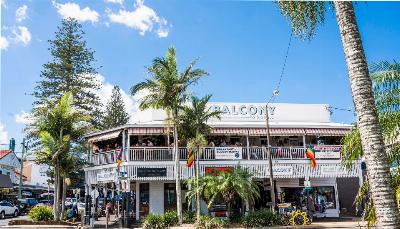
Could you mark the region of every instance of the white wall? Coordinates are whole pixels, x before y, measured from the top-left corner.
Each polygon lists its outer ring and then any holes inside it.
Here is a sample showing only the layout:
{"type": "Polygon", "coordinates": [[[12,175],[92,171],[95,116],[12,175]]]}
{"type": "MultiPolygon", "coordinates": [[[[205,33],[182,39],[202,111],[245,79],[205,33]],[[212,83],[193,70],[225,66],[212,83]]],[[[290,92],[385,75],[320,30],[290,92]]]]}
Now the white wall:
{"type": "Polygon", "coordinates": [[[31,169],[31,179],[32,180],[28,181],[30,185],[42,186],[47,187],[48,185],[47,180],[50,179],[47,175],[46,172],[49,168],[49,166],[48,165],[40,164],[36,164],[35,162],[31,161],[26,163],[31,163],[32,168],[31,169]]]}
{"type": "Polygon", "coordinates": [[[11,173],[10,174],[11,181],[15,184],[18,184],[19,182],[19,177],[18,179],[15,173],[15,169],[19,171],[20,167],[20,163],[18,159],[14,153],[10,153],[4,157],[0,160],[0,170],[3,172],[1,173],[7,175],[7,173],[11,173]]]}

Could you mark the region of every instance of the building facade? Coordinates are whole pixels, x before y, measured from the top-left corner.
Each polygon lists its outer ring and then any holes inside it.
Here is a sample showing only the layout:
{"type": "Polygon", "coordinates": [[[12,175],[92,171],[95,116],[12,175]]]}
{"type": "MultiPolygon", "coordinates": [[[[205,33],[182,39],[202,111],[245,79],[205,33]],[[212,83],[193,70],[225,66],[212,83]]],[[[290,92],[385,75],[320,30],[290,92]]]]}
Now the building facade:
{"type": "MultiPolygon", "coordinates": [[[[355,183],[357,188],[362,181],[362,174],[360,162],[356,162],[349,170],[341,166],[341,139],[353,126],[331,122],[331,115],[327,104],[271,104],[253,103],[208,103],[210,109],[223,111],[221,120],[212,120],[208,123],[212,128],[211,135],[207,137],[208,146],[201,149],[201,155],[199,159],[200,176],[218,170],[232,169],[239,166],[247,169],[254,174],[253,179],[259,182],[261,198],[253,207],[258,208],[268,207],[271,203],[267,143],[266,113],[268,111],[271,152],[273,160],[272,168],[276,190],[276,197],[279,203],[305,204],[304,181],[310,181],[311,187],[309,197],[313,200],[317,214],[323,217],[338,217],[340,213],[355,213],[353,202],[349,203],[348,199],[354,199],[355,193],[347,190],[345,186],[349,182],[355,183]],[[305,155],[306,148],[311,145],[315,149],[317,166],[313,169],[310,165],[310,161],[305,155]]],[[[188,151],[184,140],[179,141],[179,168],[175,167],[171,133],[165,126],[165,113],[159,110],[147,110],[139,113],[135,123],[88,135],[86,141],[90,147],[88,159],[89,165],[85,169],[86,193],[95,193],[94,190],[98,191],[102,197],[111,198],[121,191],[126,198],[126,211],[138,220],[149,213],[161,213],[176,207],[174,172],[177,168],[180,172],[179,179],[184,180],[194,176],[194,166],[187,167],[188,151]],[[119,175],[117,171],[117,154],[122,153],[122,162],[119,175]]],[[[245,209],[244,204],[238,200],[237,208],[245,209]]],[[[184,210],[188,204],[183,197],[184,210]]],[[[188,188],[182,185],[183,195],[188,188]]]]}

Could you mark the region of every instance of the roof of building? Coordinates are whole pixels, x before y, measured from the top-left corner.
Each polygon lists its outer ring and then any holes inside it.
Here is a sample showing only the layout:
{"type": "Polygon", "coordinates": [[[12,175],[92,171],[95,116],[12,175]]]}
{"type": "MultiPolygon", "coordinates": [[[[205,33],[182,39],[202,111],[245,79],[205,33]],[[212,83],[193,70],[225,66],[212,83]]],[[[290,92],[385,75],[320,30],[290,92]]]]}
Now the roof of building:
{"type": "Polygon", "coordinates": [[[12,153],[12,150],[0,150],[0,159],[4,158],[6,156],[11,153],[12,153]]]}

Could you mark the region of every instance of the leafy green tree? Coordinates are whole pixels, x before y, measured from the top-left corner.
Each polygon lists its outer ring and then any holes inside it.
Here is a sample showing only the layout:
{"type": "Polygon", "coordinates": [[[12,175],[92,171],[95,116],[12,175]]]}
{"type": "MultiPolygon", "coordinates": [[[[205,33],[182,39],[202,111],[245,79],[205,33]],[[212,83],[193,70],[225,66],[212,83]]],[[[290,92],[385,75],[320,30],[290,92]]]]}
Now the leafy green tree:
{"type": "Polygon", "coordinates": [[[54,197],[54,219],[59,221],[61,216],[59,206],[60,195],[61,179],[65,180],[66,176],[70,171],[76,168],[67,165],[72,165],[73,160],[71,158],[71,148],[73,148],[73,139],[76,139],[87,131],[88,126],[83,124],[88,121],[89,117],[73,109],[72,106],[73,101],[71,92],[67,92],[59,101],[54,108],[47,108],[43,109],[43,114],[39,122],[39,132],[41,149],[35,154],[37,162],[41,164],[48,164],[54,168],[54,184],[55,188],[54,197]]]}
{"type": "MultiPolygon", "coordinates": [[[[191,104],[183,107],[180,117],[180,132],[183,138],[188,140],[188,148],[192,149],[195,155],[196,162],[195,165],[195,176],[197,180],[199,176],[199,165],[198,161],[201,156],[201,148],[206,146],[207,142],[205,137],[211,133],[211,128],[208,124],[209,119],[220,119],[222,112],[218,111],[212,111],[210,107],[207,107],[207,103],[208,103],[212,95],[207,95],[202,98],[198,98],[194,96],[191,97],[191,104]]],[[[200,220],[200,193],[197,193],[196,200],[196,214],[197,220],[200,220]]],[[[197,183],[193,188],[197,187],[197,183]]]]}
{"type": "Polygon", "coordinates": [[[175,164],[175,173],[177,202],[177,212],[179,220],[179,224],[182,224],[182,204],[180,180],[179,160],[178,143],[178,136],[179,114],[183,104],[188,100],[188,88],[199,80],[203,76],[207,75],[208,73],[200,69],[193,69],[197,61],[192,61],[189,66],[185,68],[182,72],[179,72],[176,59],[176,51],[174,47],[169,47],[165,57],[158,57],[153,60],[152,65],[148,68],[151,78],[137,84],[132,87],[131,94],[134,95],[140,92],[148,93],[141,100],[139,106],[141,110],[152,108],[157,109],[162,109],[167,113],[167,118],[173,127],[175,164]]]}
{"type": "MultiPolygon", "coordinates": [[[[335,1],[330,4],[334,7],[338,24],[347,66],[349,79],[353,97],[357,118],[357,123],[362,141],[361,143],[365,157],[365,161],[367,165],[368,177],[370,184],[371,196],[376,208],[377,226],[381,228],[392,227],[399,227],[400,223],[400,215],[396,205],[395,194],[392,184],[392,179],[388,162],[388,158],[385,152],[385,146],[374,98],[373,93],[371,80],[360,34],[358,27],[352,2],[344,1],[335,1]]],[[[277,5],[283,15],[287,17],[290,21],[293,33],[303,39],[310,39],[315,33],[317,25],[324,22],[326,7],[328,3],[319,1],[277,1],[277,5]]]]}
{"type": "Polygon", "coordinates": [[[121,94],[120,89],[118,86],[114,86],[111,97],[106,106],[105,110],[105,114],[103,118],[102,119],[102,123],[101,125],[103,129],[106,129],[124,125],[128,123],[130,117],[127,111],[123,100],[121,94]]]}
{"type": "Polygon", "coordinates": [[[92,117],[89,121],[94,125],[96,115],[99,109],[100,101],[95,92],[99,87],[95,77],[97,73],[96,69],[93,65],[95,61],[94,55],[94,51],[87,47],[84,37],[84,32],[82,29],[82,25],[78,23],[76,19],[69,18],[62,20],[61,25],[55,35],[55,40],[49,40],[50,47],[49,50],[53,59],[44,65],[40,76],[42,80],[38,81],[33,94],[36,99],[34,113],[37,118],[41,113],[41,108],[50,108],[54,106],[66,92],[71,92],[74,99],[72,107],[92,117]]]}
{"type": "Polygon", "coordinates": [[[228,216],[231,216],[231,211],[232,205],[235,199],[239,198],[244,201],[250,204],[254,204],[256,200],[260,198],[260,192],[257,184],[253,179],[252,181],[253,175],[247,169],[243,169],[240,166],[230,171],[221,171],[216,174],[208,174],[197,179],[193,177],[188,180],[187,183],[197,188],[188,191],[186,195],[189,199],[194,198],[198,192],[202,193],[203,197],[207,200],[209,209],[217,200],[221,199],[227,204],[228,216]],[[199,185],[195,185],[198,181],[199,185]]]}

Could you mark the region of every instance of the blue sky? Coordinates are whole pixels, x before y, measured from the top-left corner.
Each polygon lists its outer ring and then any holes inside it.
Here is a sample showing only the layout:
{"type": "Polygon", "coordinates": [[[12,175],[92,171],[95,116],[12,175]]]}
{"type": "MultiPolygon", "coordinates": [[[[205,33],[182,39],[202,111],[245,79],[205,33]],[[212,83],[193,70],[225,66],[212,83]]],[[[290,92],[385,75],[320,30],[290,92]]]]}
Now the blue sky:
{"type": "MultiPolygon", "coordinates": [[[[95,51],[96,63],[104,85],[101,98],[105,99],[113,85],[119,85],[126,93],[132,85],[143,80],[146,75],[144,66],[148,66],[154,57],[164,55],[168,46],[173,45],[177,48],[178,59],[180,66],[187,65],[192,59],[200,57],[198,66],[209,72],[210,76],[203,78],[193,90],[197,95],[213,94],[212,101],[225,102],[262,102],[267,99],[276,85],[280,74],[290,34],[290,27],[272,2],[256,1],[197,1],[193,0],[183,1],[171,0],[167,1],[101,0],[94,1],[62,0],[50,1],[12,0],[2,0],[1,13],[1,66],[0,143],[8,143],[8,138],[13,137],[17,139],[17,143],[21,142],[25,119],[24,112],[29,112],[34,98],[30,96],[39,77],[42,65],[50,59],[47,40],[52,39],[62,17],[72,16],[80,20],[86,32],[87,45],[95,51]]],[[[319,28],[314,39],[310,42],[293,39],[279,96],[276,102],[308,103],[327,103],[340,108],[353,108],[342,48],[334,13],[328,11],[325,25],[319,28]]],[[[383,60],[400,60],[400,13],[400,3],[371,2],[365,3],[359,2],[356,6],[356,12],[368,62],[383,60]]],[[[345,111],[334,111],[332,118],[336,122],[350,123],[354,121],[354,113],[345,111]]],[[[133,110],[133,103],[126,94],[124,99],[131,103],[127,106],[133,110]]]]}

